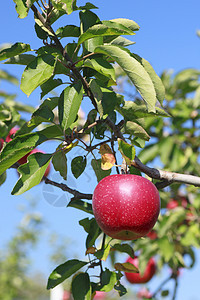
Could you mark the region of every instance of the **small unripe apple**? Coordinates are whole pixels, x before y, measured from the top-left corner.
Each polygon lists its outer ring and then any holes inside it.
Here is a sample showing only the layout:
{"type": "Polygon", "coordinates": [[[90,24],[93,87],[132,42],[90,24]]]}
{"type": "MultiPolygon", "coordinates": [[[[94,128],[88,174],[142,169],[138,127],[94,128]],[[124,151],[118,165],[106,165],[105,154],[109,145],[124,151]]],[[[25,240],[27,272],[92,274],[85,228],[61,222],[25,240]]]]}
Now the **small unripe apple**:
{"type": "MultiPolygon", "coordinates": [[[[151,279],[154,275],[156,271],[156,264],[154,259],[152,258],[150,258],[148,262],[145,270],[143,275],[142,275],[139,273],[131,273],[125,272],[126,279],[131,283],[142,284],[142,283],[146,283],[151,280],[151,279]]],[[[126,261],[132,264],[136,267],[138,268],[139,266],[139,261],[137,256],[133,258],[129,257],[126,261]]]]}
{"type": "Polygon", "coordinates": [[[113,238],[123,240],[133,240],[145,236],[153,227],[157,220],[160,209],[160,200],[158,191],[153,183],[146,179],[140,176],[129,174],[120,174],[116,175],[111,175],[104,178],[99,182],[94,191],[92,205],[95,218],[97,223],[104,233],[113,238]]]}

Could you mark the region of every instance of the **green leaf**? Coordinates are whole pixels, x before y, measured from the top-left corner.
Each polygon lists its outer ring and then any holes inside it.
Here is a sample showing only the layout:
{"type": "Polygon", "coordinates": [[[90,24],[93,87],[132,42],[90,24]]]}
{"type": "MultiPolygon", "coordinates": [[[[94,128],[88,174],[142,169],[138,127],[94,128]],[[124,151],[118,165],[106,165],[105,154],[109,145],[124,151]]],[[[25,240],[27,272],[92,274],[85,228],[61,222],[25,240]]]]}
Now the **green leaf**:
{"type": "Polygon", "coordinates": [[[38,27],[35,28],[41,28],[40,29],[40,31],[37,30],[39,29],[36,29],[36,32],[39,38],[44,39],[48,37],[49,36],[54,36],[54,32],[53,34],[52,31],[47,28],[40,20],[41,19],[35,18],[35,23],[38,27]]]}
{"type": "Polygon", "coordinates": [[[118,45],[119,46],[125,47],[135,44],[135,42],[129,40],[123,37],[119,36],[115,38],[114,36],[109,36],[107,37],[108,36],[104,37],[104,44],[118,45]]]}
{"type": "Polygon", "coordinates": [[[124,101],[124,103],[123,107],[117,107],[117,111],[124,116],[124,118],[128,120],[129,121],[135,121],[135,119],[142,118],[146,118],[150,117],[155,116],[169,117],[170,116],[167,112],[162,109],[158,107],[155,107],[156,110],[154,114],[154,112],[148,112],[146,105],[142,104],[142,102],[137,103],[132,101],[124,101]]]}
{"type": "Polygon", "coordinates": [[[76,9],[83,10],[98,9],[98,7],[89,2],[88,2],[83,6],[81,6],[76,9]]]}
{"type": "Polygon", "coordinates": [[[4,62],[4,64],[12,64],[27,65],[31,62],[36,58],[34,55],[30,54],[20,54],[13,57],[10,57],[9,59],[4,62]]]}
{"type": "MultiPolygon", "coordinates": [[[[132,20],[124,18],[116,18],[118,19],[113,19],[109,21],[114,22],[122,25],[126,27],[127,28],[128,28],[132,31],[136,31],[140,29],[138,28],[140,28],[138,24],[132,20]]],[[[103,23],[105,22],[104,20],[103,23]]]]}
{"type": "Polygon", "coordinates": [[[168,215],[160,225],[159,232],[159,237],[162,237],[167,234],[167,232],[177,224],[180,224],[185,218],[185,209],[181,207],[177,207],[176,210],[175,210],[168,215]]]}
{"type": "Polygon", "coordinates": [[[21,102],[16,101],[15,99],[11,99],[7,98],[4,102],[5,105],[18,111],[32,113],[34,112],[34,107],[30,105],[27,105],[21,102]]]}
{"type": "Polygon", "coordinates": [[[11,83],[16,84],[14,85],[18,85],[18,83],[19,83],[17,78],[14,76],[10,74],[6,71],[2,70],[0,70],[0,79],[2,79],[10,82],[11,83]]]}
{"type": "Polygon", "coordinates": [[[93,246],[96,240],[101,233],[102,232],[97,223],[95,219],[96,218],[92,218],[90,224],[90,226],[87,238],[86,239],[86,249],[88,249],[88,248],[93,246]]]}
{"type": "Polygon", "coordinates": [[[146,132],[144,128],[141,127],[141,126],[134,122],[128,121],[127,123],[126,121],[125,128],[125,132],[138,137],[146,141],[149,141],[150,137],[147,132],[146,132]]]}
{"type": "Polygon", "coordinates": [[[156,144],[147,146],[146,148],[139,153],[139,157],[143,164],[146,164],[151,161],[158,155],[159,151],[159,145],[157,142],[156,144]]]}
{"type": "Polygon", "coordinates": [[[90,82],[90,88],[92,92],[96,102],[98,111],[100,115],[100,117],[103,117],[104,114],[103,109],[102,102],[103,94],[100,88],[95,79],[92,79],[90,82]]]}
{"type": "Polygon", "coordinates": [[[80,273],[74,277],[72,281],[72,291],[73,299],[76,300],[90,300],[91,298],[91,292],[92,294],[90,283],[90,278],[88,273],[80,273]]]}
{"type": "Polygon", "coordinates": [[[53,79],[53,77],[50,78],[44,83],[40,86],[42,91],[41,95],[41,99],[42,98],[47,94],[53,90],[55,88],[63,84],[62,80],[60,79],[53,79]]]}
{"type": "Polygon", "coordinates": [[[171,242],[168,238],[169,237],[161,237],[163,238],[159,238],[158,241],[159,252],[160,252],[165,261],[165,262],[169,262],[169,261],[174,255],[175,247],[174,249],[174,244],[172,243],[171,242]]]}
{"type": "Polygon", "coordinates": [[[80,28],[78,26],[72,25],[66,25],[66,26],[58,28],[56,32],[56,35],[61,38],[68,37],[79,37],[80,33],[80,28]]]}
{"type": "Polygon", "coordinates": [[[200,106],[200,86],[196,89],[195,94],[193,101],[193,107],[195,108],[199,108],[200,106]]]}
{"type": "Polygon", "coordinates": [[[64,151],[60,151],[56,152],[53,156],[52,162],[55,170],[59,172],[62,177],[66,180],[67,178],[67,159],[66,155],[64,151]]]}
{"type": "Polygon", "coordinates": [[[11,166],[21,158],[28,153],[34,148],[36,147],[45,141],[49,139],[51,139],[55,137],[61,136],[61,132],[57,126],[53,125],[46,128],[40,131],[32,133],[25,134],[20,136],[16,136],[13,140],[6,144],[6,145],[3,150],[0,154],[0,175],[7,169],[11,166]]]}
{"type": "MultiPolygon", "coordinates": [[[[81,24],[80,28],[81,30],[81,34],[82,34],[88,30],[91,27],[97,23],[101,22],[97,15],[89,10],[84,10],[86,11],[82,11],[79,13],[81,24]]],[[[93,51],[98,45],[102,45],[103,43],[103,38],[102,36],[98,36],[98,37],[90,39],[85,41],[83,45],[84,49],[83,54],[85,54],[89,52],[93,52],[93,51]]]]}
{"type": "Polygon", "coordinates": [[[52,122],[54,119],[54,114],[52,111],[58,104],[58,97],[54,97],[52,98],[48,98],[42,102],[42,103],[39,107],[32,115],[30,121],[23,126],[19,131],[21,134],[30,132],[31,131],[37,126],[43,122],[52,122]]]}
{"type": "Polygon", "coordinates": [[[92,206],[93,205],[85,201],[78,199],[73,199],[68,203],[67,207],[73,207],[75,208],[91,214],[93,214],[92,206]]]}
{"type": "Polygon", "coordinates": [[[145,69],[150,77],[153,83],[156,94],[157,100],[162,104],[163,101],[165,96],[165,89],[163,84],[159,76],[158,76],[149,62],[143,58],[137,55],[132,53],[132,56],[138,60],[145,69]]]}
{"type": "Polygon", "coordinates": [[[62,92],[60,96],[58,105],[59,113],[59,118],[60,124],[64,130],[70,127],[70,126],[75,120],[83,97],[83,88],[82,84],[79,80],[78,82],[71,86],[69,86],[62,92]]]}
{"type": "Polygon", "coordinates": [[[131,145],[127,143],[120,139],[118,139],[118,142],[119,150],[129,166],[131,163],[131,161],[133,161],[135,157],[135,150],[134,146],[131,145]]]}
{"type": "Polygon", "coordinates": [[[113,245],[112,248],[114,250],[116,250],[120,252],[127,253],[130,257],[134,258],[134,251],[132,247],[128,244],[121,244],[117,243],[113,245]]]}
{"type": "Polygon", "coordinates": [[[106,55],[110,57],[117,62],[124,71],[139,92],[146,103],[149,112],[155,112],[155,105],[157,100],[156,98],[156,94],[154,86],[152,81],[149,75],[145,69],[131,54],[127,49],[114,45],[106,45],[102,46],[98,46],[94,51],[96,53],[101,53],[106,55]]]}
{"type": "Polygon", "coordinates": [[[111,21],[103,21],[102,24],[96,24],[87,29],[84,33],[80,35],[78,42],[78,45],[82,44],[84,42],[89,39],[99,36],[101,37],[105,36],[109,36],[113,35],[116,36],[124,34],[123,35],[129,34],[127,35],[134,35],[134,32],[125,26],[119,23],[111,21]]]}
{"type": "Polygon", "coordinates": [[[22,75],[21,84],[21,88],[23,92],[29,96],[36,88],[45,82],[53,75],[56,62],[54,56],[50,55],[43,55],[39,56],[26,67],[22,75]]]}
{"type": "Polygon", "coordinates": [[[101,283],[102,287],[100,289],[101,291],[108,292],[112,290],[117,281],[117,274],[115,272],[111,272],[111,271],[107,269],[101,273],[101,283]]]}
{"type": "Polygon", "coordinates": [[[8,48],[4,48],[4,49],[0,51],[0,61],[10,58],[23,53],[26,52],[31,51],[30,45],[29,44],[21,43],[17,42],[19,43],[16,43],[10,47],[8,48]]]}
{"type": "Polygon", "coordinates": [[[84,172],[87,162],[86,157],[80,156],[76,156],[78,157],[73,158],[71,162],[71,169],[72,173],[76,179],[84,172]]]}
{"type": "Polygon", "coordinates": [[[94,256],[101,260],[106,261],[107,258],[110,252],[111,246],[111,242],[112,238],[107,236],[106,236],[104,248],[102,249],[97,250],[94,254],[94,256]]]}
{"type": "Polygon", "coordinates": [[[81,225],[88,234],[90,230],[90,225],[92,222],[94,218],[90,219],[88,218],[86,218],[79,221],[80,227],[81,225]]]}
{"type": "Polygon", "coordinates": [[[50,274],[47,285],[47,289],[49,289],[53,288],[75,273],[76,272],[83,267],[88,264],[88,262],[80,261],[76,259],[71,259],[73,260],[69,260],[63,264],[60,265],[50,274]]]}
{"type": "Polygon", "coordinates": [[[31,6],[36,0],[12,0],[16,3],[16,7],[15,7],[18,14],[19,18],[25,18],[28,14],[29,9],[31,6]]]}
{"type": "Polygon", "coordinates": [[[118,283],[114,286],[114,289],[118,292],[120,297],[124,296],[127,292],[126,288],[122,285],[123,284],[118,283]]]}
{"type": "Polygon", "coordinates": [[[95,160],[96,159],[92,159],[91,164],[97,178],[97,180],[98,182],[105,177],[110,175],[111,171],[112,170],[102,170],[101,167],[101,159],[95,160]]]}
{"type": "Polygon", "coordinates": [[[54,115],[51,109],[47,106],[41,106],[33,113],[31,119],[28,124],[30,126],[36,125],[34,126],[36,126],[42,123],[43,122],[53,122],[54,118],[54,115]]]}
{"type": "Polygon", "coordinates": [[[5,172],[1,174],[0,177],[0,186],[4,183],[7,177],[6,172],[5,172]]]}
{"type": "Polygon", "coordinates": [[[95,70],[101,74],[113,80],[113,82],[116,82],[115,71],[112,65],[109,63],[104,59],[100,57],[96,57],[98,58],[86,59],[84,62],[84,66],[91,68],[95,70]]]}
{"type": "Polygon", "coordinates": [[[21,176],[17,182],[11,193],[13,195],[20,195],[33,187],[41,182],[42,179],[47,168],[52,157],[52,154],[47,154],[41,153],[37,152],[39,153],[35,153],[28,156],[28,163],[21,165],[18,169],[18,170],[21,175],[21,176]]]}
{"type": "Polygon", "coordinates": [[[77,9],[76,2],[76,0],[62,0],[62,2],[66,4],[65,10],[66,9],[68,15],[72,13],[73,11],[77,9]]]}
{"type": "Polygon", "coordinates": [[[35,18],[35,26],[34,24],[36,35],[37,33],[37,37],[43,40],[46,40],[48,37],[48,32],[43,29],[45,28],[42,23],[43,22],[37,22],[40,20],[37,20],[36,16],[35,18]]]}

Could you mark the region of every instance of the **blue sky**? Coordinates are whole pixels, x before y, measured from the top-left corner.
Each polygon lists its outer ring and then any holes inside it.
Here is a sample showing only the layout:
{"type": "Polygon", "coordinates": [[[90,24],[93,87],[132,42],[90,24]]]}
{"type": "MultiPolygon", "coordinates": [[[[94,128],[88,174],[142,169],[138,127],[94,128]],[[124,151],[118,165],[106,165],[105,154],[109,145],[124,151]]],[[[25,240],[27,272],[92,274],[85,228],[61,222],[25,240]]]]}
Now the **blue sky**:
{"type": "MultiPolygon", "coordinates": [[[[131,19],[137,22],[140,26],[140,30],[131,38],[137,43],[131,47],[131,50],[148,60],[152,65],[158,74],[167,69],[171,69],[177,72],[183,69],[192,67],[200,69],[200,38],[197,37],[196,32],[200,27],[200,20],[199,16],[200,6],[200,2],[196,0],[187,1],[173,0],[164,1],[156,0],[147,0],[134,1],[130,0],[120,1],[113,0],[103,1],[96,0],[91,2],[100,8],[97,13],[102,20],[117,18],[121,17],[131,19]]],[[[7,240],[14,234],[16,225],[20,221],[22,214],[17,208],[22,204],[26,204],[27,198],[34,197],[38,201],[37,209],[44,217],[48,223],[48,227],[38,249],[31,251],[34,259],[35,269],[40,268],[48,275],[51,271],[53,266],[49,264],[47,258],[49,250],[46,242],[51,231],[55,231],[63,237],[69,237],[71,244],[67,253],[76,252],[80,255],[79,249],[83,249],[85,236],[82,230],[78,225],[78,219],[87,217],[87,215],[72,208],[59,207],[49,204],[51,200],[52,195],[58,198],[62,196],[62,192],[47,187],[42,184],[21,196],[11,196],[10,192],[18,178],[15,170],[9,170],[8,173],[9,178],[4,185],[0,187],[1,195],[1,216],[0,220],[1,238],[1,245],[4,245],[7,240]]],[[[42,45],[40,40],[37,39],[33,27],[33,17],[32,12],[26,19],[20,20],[17,16],[13,1],[8,0],[1,3],[0,24],[1,31],[0,40],[0,44],[7,43],[24,42],[30,44],[33,49],[42,45]]],[[[196,266],[193,271],[184,271],[182,275],[177,300],[194,300],[199,299],[199,293],[198,284],[200,273],[196,266]]],[[[77,183],[69,173],[69,185],[82,191],[92,193],[96,185],[96,181],[90,177],[90,171],[86,175],[82,175],[77,183]]],[[[11,92],[15,92],[19,95],[17,99],[25,103],[29,103],[35,105],[39,105],[39,89],[33,92],[29,98],[19,90],[19,87],[14,87],[8,84],[2,82],[0,88],[11,92]]],[[[62,18],[57,26],[63,26],[67,24],[78,24],[78,12],[66,17],[62,18]]],[[[19,79],[23,71],[23,67],[9,65],[1,66],[11,73],[16,75],[19,79]]],[[[55,149],[55,143],[50,143],[41,147],[47,152],[55,149]]],[[[87,1],[76,1],[80,6],[87,1]]],[[[57,178],[53,170],[50,175],[57,178]]]]}

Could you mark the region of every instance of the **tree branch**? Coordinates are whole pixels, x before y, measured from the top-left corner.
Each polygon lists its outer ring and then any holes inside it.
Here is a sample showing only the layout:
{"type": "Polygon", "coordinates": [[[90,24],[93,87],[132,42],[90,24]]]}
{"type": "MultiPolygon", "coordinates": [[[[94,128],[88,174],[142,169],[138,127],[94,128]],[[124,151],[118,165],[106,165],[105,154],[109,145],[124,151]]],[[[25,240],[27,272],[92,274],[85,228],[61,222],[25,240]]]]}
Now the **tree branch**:
{"type": "Polygon", "coordinates": [[[72,194],[73,195],[75,199],[83,199],[92,200],[92,194],[88,194],[82,193],[76,190],[70,188],[65,184],[61,183],[57,183],[57,182],[51,180],[44,176],[44,180],[45,184],[50,184],[59,188],[62,189],[62,190],[72,194]]]}
{"type": "MultiPolygon", "coordinates": [[[[174,182],[189,184],[200,187],[200,178],[195,176],[175,173],[161,170],[153,168],[143,165],[137,156],[136,156],[132,164],[141,171],[146,174],[152,178],[162,181],[156,184],[158,188],[163,188],[169,185],[174,182]]],[[[48,23],[35,6],[34,3],[31,7],[35,15],[49,31],[53,34],[52,39],[54,40],[55,44],[61,52],[66,61],[69,68],[73,73],[77,79],[81,80],[86,94],[90,99],[94,107],[98,111],[96,102],[93,94],[88,83],[85,78],[84,78],[76,67],[59,40],[51,26],[48,23]]],[[[105,122],[110,128],[114,133],[116,137],[125,140],[123,135],[120,130],[121,128],[114,124],[108,116],[105,120],[105,122]]]]}
{"type": "Polygon", "coordinates": [[[133,166],[137,168],[141,171],[146,174],[150,177],[154,179],[161,180],[160,187],[161,188],[162,188],[175,182],[180,183],[189,184],[193,185],[197,187],[200,187],[200,177],[195,176],[191,175],[176,173],[168,171],[160,170],[155,168],[151,168],[143,164],[142,163],[136,155],[135,158],[133,162],[132,161],[133,166]]]}

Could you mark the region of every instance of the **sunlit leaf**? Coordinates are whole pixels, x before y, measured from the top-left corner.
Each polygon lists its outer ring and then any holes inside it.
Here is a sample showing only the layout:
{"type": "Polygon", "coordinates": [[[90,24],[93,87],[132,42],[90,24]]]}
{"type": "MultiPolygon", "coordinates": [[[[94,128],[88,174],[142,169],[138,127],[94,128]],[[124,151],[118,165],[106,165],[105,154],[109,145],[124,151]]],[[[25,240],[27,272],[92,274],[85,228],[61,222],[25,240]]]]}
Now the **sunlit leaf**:
{"type": "Polygon", "coordinates": [[[131,161],[133,161],[135,157],[135,150],[134,146],[131,145],[125,142],[121,139],[118,139],[118,142],[119,150],[129,166],[131,163],[131,161]]]}
{"type": "Polygon", "coordinates": [[[97,53],[102,53],[110,57],[116,61],[124,71],[139,92],[143,98],[147,105],[149,113],[150,112],[155,112],[155,105],[157,100],[156,98],[156,94],[154,86],[152,81],[149,75],[143,66],[139,63],[137,59],[135,59],[127,49],[114,45],[103,45],[105,46],[100,46],[93,50],[97,53]]]}
{"type": "Polygon", "coordinates": [[[83,87],[80,81],[79,81],[71,86],[68,86],[61,94],[59,100],[58,106],[59,110],[59,119],[60,123],[64,130],[68,128],[74,122],[78,112],[83,96],[83,87]]]}
{"type": "Polygon", "coordinates": [[[22,75],[21,84],[21,88],[23,92],[29,96],[36,88],[45,82],[53,75],[56,62],[54,56],[50,55],[42,55],[40,56],[39,56],[28,65],[25,69],[22,75]]]}
{"type": "Polygon", "coordinates": [[[47,168],[52,157],[52,154],[46,154],[38,152],[39,153],[35,153],[28,156],[28,163],[21,165],[18,169],[18,170],[21,175],[15,186],[12,191],[11,195],[20,195],[33,187],[41,182],[42,179],[47,168]]]}
{"type": "Polygon", "coordinates": [[[23,53],[26,52],[30,51],[31,49],[29,44],[21,43],[15,43],[15,44],[8,48],[4,48],[4,49],[0,51],[0,61],[10,58],[23,53]]]}

